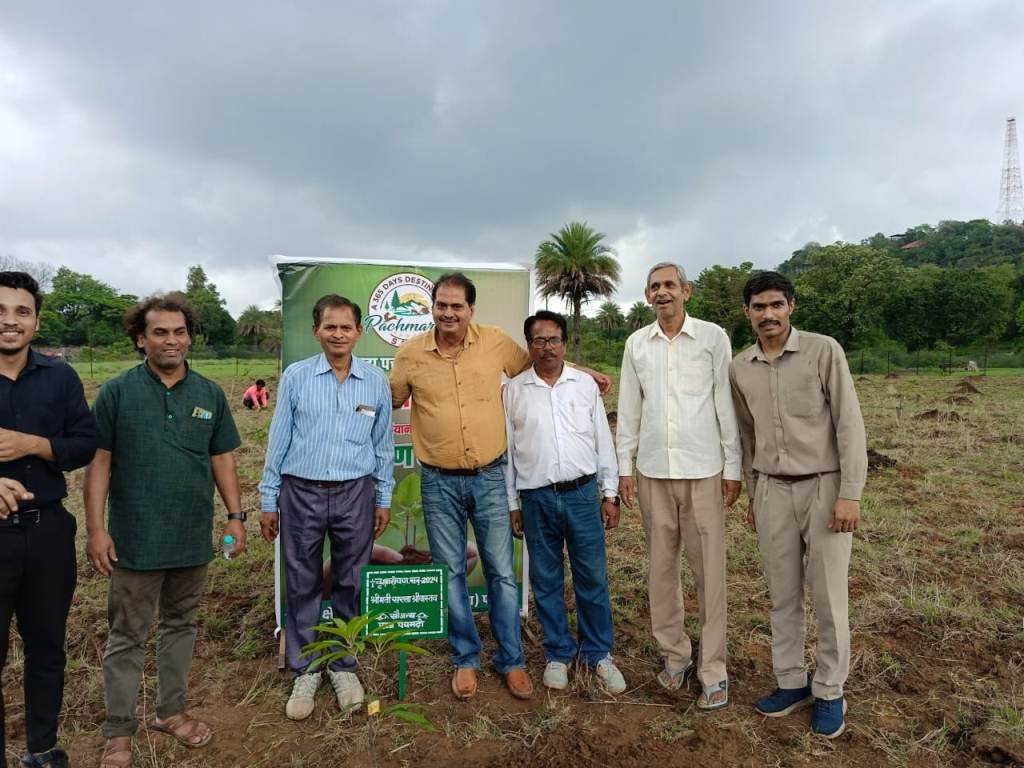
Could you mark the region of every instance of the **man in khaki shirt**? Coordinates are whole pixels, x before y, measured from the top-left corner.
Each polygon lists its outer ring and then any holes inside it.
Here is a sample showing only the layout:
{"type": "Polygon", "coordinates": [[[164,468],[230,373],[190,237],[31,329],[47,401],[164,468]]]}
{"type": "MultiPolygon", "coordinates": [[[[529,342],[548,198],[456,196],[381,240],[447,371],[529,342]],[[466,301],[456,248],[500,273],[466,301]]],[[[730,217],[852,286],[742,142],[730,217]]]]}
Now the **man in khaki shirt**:
{"type": "Polygon", "coordinates": [[[778,688],[755,705],[765,716],[780,717],[814,702],[811,730],[827,738],[837,738],[845,729],[844,683],[848,675],[850,652],[847,581],[853,535],[859,520],[859,503],[867,471],[865,430],[857,396],[843,350],[833,338],[794,329],[789,321],[796,304],[793,282],[775,271],[755,275],[744,287],[744,310],[759,340],[734,358],[730,375],[742,445],[744,474],[750,499],[747,519],[758,535],[772,603],[771,613],[773,664],[778,688]],[[810,585],[817,622],[817,656],[815,676],[809,687],[804,659],[805,625],[804,582],[810,585]]]}
{"type": "MultiPolygon", "coordinates": [[[[477,293],[471,280],[459,272],[439,277],[432,291],[434,329],[409,340],[398,350],[390,378],[393,406],[398,408],[412,395],[411,418],[414,452],[420,463],[423,513],[433,560],[448,567],[448,625],[454,671],[451,688],[458,699],[469,699],[476,693],[481,645],[471,610],[466,581],[467,520],[472,522],[487,581],[487,598],[491,629],[498,647],[492,662],[514,697],[529,698],[533,692],[521,644],[517,587],[513,563],[513,539],[504,477],[507,445],[501,392],[502,375],[512,378],[531,366],[530,354],[498,328],[472,323],[477,293]]],[[[610,384],[607,378],[588,370],[605,392],[610,384]]]]}

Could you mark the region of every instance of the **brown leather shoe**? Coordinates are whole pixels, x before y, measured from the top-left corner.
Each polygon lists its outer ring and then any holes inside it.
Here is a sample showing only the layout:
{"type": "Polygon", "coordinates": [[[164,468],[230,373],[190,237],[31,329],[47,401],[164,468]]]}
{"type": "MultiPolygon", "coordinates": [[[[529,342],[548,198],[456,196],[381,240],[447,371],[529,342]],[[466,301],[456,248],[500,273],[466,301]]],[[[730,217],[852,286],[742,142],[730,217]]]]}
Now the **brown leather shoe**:
{"type": "Polygon", "coordinates": [[[477,691],[477,679],[476,670],[472,668],[456,668],[452,680],[451,685],[452,691],[456,698],[463,700],[467,700],[473,697],[477,691]]]}
{"type": "Polygon", "coordinates": [[[524,668],[517,668],[511,670],[505,674],[505,682],[512,696],[519,699],[528,699],[532,697],[534,690],[532,682],[524,668]]]}

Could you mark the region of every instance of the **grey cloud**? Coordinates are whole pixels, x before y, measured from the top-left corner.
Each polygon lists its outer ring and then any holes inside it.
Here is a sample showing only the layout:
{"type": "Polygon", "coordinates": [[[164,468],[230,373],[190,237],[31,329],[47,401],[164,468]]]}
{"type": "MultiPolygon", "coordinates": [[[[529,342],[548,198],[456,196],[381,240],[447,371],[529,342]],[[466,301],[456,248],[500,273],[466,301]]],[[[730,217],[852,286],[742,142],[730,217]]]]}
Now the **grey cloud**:
{"type": "MultiPolygon", "coordinates": [[[[1024,5],[1006,2],[829,3],[551,3],[403,2],[356,4],[14,4],[0,10],[0,65],[23,86],[0,92],[0,137],[8,124],[20,140],[0,142],[0,162],[13,171],[0,181],[0,250],[27,258],[41,253],[135,291],[131,270],[102,274],[122,254],[168,261],[150,274],[180,273],[200,259],[230,297],[232,311],[274,291],[269,269],[257,279],[265,253],[529,261],[538,242],[571,217],[585,219],[619,245],[627,275],[641,273],[654,259],[679,258],[694,275],[711,263],[777,264],[808,239],[859,238],[923,222],[990,215],[996,205],[1003,119],[1021,106],[1014,82],[1024,60],[1015,32],[1024,20],[1024,5]]],[[[618,297],[625,302],[640,296],[626,281],[618,297]]]]}

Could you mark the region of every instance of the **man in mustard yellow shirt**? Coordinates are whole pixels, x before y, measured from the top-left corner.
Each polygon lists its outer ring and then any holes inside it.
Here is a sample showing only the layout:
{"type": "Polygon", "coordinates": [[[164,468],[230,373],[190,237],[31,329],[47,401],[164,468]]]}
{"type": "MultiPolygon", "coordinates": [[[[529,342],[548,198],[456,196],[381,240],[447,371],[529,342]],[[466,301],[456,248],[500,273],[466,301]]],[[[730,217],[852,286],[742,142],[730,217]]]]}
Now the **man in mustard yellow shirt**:
{"type": "MultiPolygon", "coordinates": [[[[498,647],[492,662],[515,698],[530,698],[534,688],[526,671],[518,618],[518,598],[513,562],[513,544],[504,474],[507,444],[501,395],[502,375],[513,378],[531,365],[529,353],[498,328],[472,323],[477,292],[471,280],[459,272],[440,276],[432,289],[434,329],[409,340],[398,350],[390,378],[393,406],[398,408],[412,395],[411,419],[414,451],[422,467],[422,507],[433,560],[448,567],[448,625],[454,671],[452,690],[457,698],[467,699],[475,695],[481,645],[472,614],[466,582],[467,521],[472,522],[487,582],[487,598],[491,628],[498,647]]],[[[605,376],[583,369],[593,376],[604,392],[610,383],[605,376]]]]}

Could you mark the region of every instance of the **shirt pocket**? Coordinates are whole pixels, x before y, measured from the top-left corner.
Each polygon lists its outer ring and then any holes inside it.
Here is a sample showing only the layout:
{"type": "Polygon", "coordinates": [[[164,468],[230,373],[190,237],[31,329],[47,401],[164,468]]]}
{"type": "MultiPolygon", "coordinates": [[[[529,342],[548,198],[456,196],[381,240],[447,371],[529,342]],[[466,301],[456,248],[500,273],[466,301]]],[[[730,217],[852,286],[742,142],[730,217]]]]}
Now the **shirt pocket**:
{"type": "Polygon", "coordinates": [[[800,418],[812,418],[821,414],[825,405],[824,393],[817,375],[809,376],[802,376],[799,380],[786,384],[785,399],[787,412],[792,416],[800,418]]]}
{"type": "Polygon", "coordinates": [[[571,427],[576,433],[585,434],[591,431],[593,420],[592,405],[588,403],[576,402],[572,406],[572,412],[571,427]]]}
{"type": "Polygon", "coordinates": [[[367,445],[370,441],[372,428],[376,417],[359,412],[353,412],[349,417],[348,421],[345,425],[345,441],[359,445],[367,445]]]}
{"type": "Polygon", "coordinates": [[[501,402],[501,369],[496,366],[491,370],[482,366],[465,366],[456,374],[458,379],[461,383],[460,388],[464,393],[468,402],[488,405],[501,402]]]}
{"type": "Polygon", "coordinates": [[[698,359],[681,362],[676,365],[674,371],[669,372],[670,379],[669,386],[677,386],[684,394],[692,396],[701,396],[707,394],[711,389],[713,382],[711,360],[698,359]]]}
{"type": "Polygon", "coordinates": [[[179,440],[183,448],[193,452],[208,455],[213,435],[213,421],[189,417],[182,426],[179,435],[179,440]]]}
{"type": "Polygon", "coordinates": [[[457,376],[452,365],[443,361],[419,362],[411,371],[408,379],[411,385],[412,397],[421,409],[435,412],[444,407],[449,402],[453,402],[457,388],[457,376]]]}

